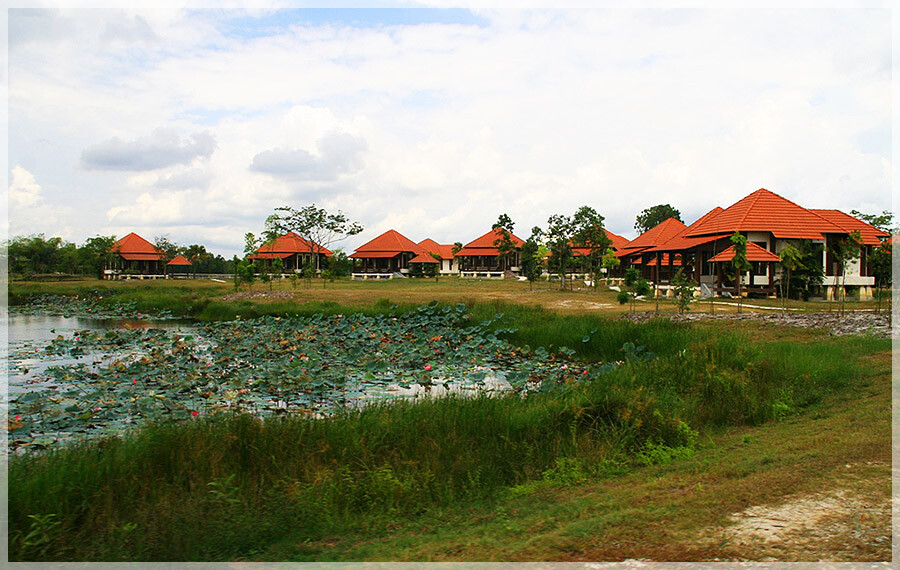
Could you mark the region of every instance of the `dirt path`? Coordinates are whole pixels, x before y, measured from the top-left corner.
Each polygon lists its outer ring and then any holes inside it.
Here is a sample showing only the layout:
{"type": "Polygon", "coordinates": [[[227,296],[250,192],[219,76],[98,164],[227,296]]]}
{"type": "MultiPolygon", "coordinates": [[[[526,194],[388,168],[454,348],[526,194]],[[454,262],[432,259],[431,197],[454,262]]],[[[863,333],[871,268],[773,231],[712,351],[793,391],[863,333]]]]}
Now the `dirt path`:
{"type": "Polygon", "coordinates": [[[889,476],[890,465],[868,462],[864,464],[846,464],[841,475],[847,481],[840,487],[811,494],[790,497],[778,504],[755,505],[730,516],[730,525],[705,531],[697,543],[707,547],[717,547],[731,555],[711,560],[790,561],[882,561],[891,559],[892,538],[891,533],[891,500],[884,494],[885,480],[872,479],[871,474],[873,470],[885,472],[885,479],[889,476]]]}

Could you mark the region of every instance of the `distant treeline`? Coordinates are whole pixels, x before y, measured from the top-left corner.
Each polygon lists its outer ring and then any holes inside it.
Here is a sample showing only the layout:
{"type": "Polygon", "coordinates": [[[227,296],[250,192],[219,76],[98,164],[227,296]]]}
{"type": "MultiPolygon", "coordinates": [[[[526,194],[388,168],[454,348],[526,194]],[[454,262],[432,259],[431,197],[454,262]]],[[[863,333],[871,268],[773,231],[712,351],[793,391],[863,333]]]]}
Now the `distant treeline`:
{"type": "MultiPolygon", "coordinates": [[[[57,274],[88,275],[102,277],[103,271],[115,257],[112,248],[116,240],[115,236],[96,236],[88,239],[81,245],[65,241],[59,237],[47,237],[43,234],[28,236],[16,236],[4,243],[7,257],[9,274],[16,276],[29,276],[45,274],[57,274]]],[[[170,242],[165,238],[158,238],[157,245],[168,260],[179,254],[185,255],[193,264],[190,272],[204,274],[233,273],[233,261],[209,253],[202,245],[179,246],[170,242]]]]}

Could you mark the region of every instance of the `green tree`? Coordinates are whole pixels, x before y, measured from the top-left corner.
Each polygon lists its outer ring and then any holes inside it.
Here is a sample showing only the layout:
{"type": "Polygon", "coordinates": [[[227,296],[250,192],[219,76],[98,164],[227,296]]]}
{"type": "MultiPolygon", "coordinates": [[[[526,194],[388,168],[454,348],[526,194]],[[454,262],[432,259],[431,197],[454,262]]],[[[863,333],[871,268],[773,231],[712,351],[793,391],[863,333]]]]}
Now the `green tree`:
{"type": "Polygon", "coordinates": [[[546,234],[546,242],[550,250],[549,269],[560,276],[562,290],[566,289],[566,276],[569,270],[573,256],[571,244],[572,221],[570,217],[554,213],[548,220],[548,228],[546,234]]]}
{"type": "Polygon", "coordinates": [[[660,204],[644,209],[636,218],[635,229],[639,234],[643,233],[669,218],[673,218],[682,222],[680,212],[669,204],[660,204]]]}
{"type": "Polygon", "coordinates": [[[697,284],[693,281],[684,273],[683,268],[678,268],[671,280],[671,284],[673,288],[675,303],[679,313],[682,314],[690,309],[689,305],[693,299],[694,292],[697,284]]]}
{"type": "Polygon", "coordinates": [[[572,243],[574,247],[589,250],[584,261],[596,291],[603,264],[603,254],[612,243],[603,228],[604,217],[588,206],[581,206],[571,218],[572,243]]]}
{"type": "Polygon", "coordinates": [[[115,250],[116,236],[98,236],[87,239],[79,249],[78,253],[82,266],[87,268],[99,278],[103,278],[105,269],[112,266],[115,261],[118,254],[115,250]]]}
{"type": "Polygon", "coordinates": [[[508,270],[510,266],[509,259],[511,255],[515,250],[516,246],[512,238],[511,232],[515,224],[506,213],[500,215],[497,222],[492,225],[492,230],[498,230],[498,235],[492,244],[498,249],[498,260],[501,266],[504,270],[508,270]]]}
{"type": "Polygon", "coordinates": [[[737,287],[738,313],[742,312],[742,300],[743,296],[742,289],[742,285],[744,274],[752,267],[746,256],[747,246],[746,247],[747,240],[743,235],[735,231],[730,240],[734,247],[734,253],[731,264],[735,277],[735,282],[737,287]]]}
{"type": "Polygon", "coordinates": [[[846,238],[835,241],[832,245],[831,252],[840,268],[840,284],[838,289],[840,296],[840,314],[844,314],[844,305],[846,294],[845,289],[846,273],[847,265],[861,256],[862,244],[862,239],[859,230],[854,230],[848,234],[846,238]]]}
{"type": "Polygon", "coordinates": [[[193,244],[186,247],[182,248],[182,255],[191,262],[193,275],[196,279],[198,269],[201,263],[212,257],[212,255],[206,250],[205,246],[197,244],[193,244]]]}
{"type": "Polygon", "coordinates": [[[240,284],[242,281],[242,263],[240,259],[235,255],[232,261],[233,269],[233,273],[232,277],[235,291],[239,289],[240,284]]]}
{"type": "MultiPolygon", "coordinates": [[[[277,275],[280,280],[284,272],[284,263],[283,259],[279,257],[275,257],[275,258],[271,260],[270,267],[273,277],[277,275]]],[[[270,291],[271,289],[271,283],[270,285],[270,291]]]]}
{"type": "Polygon", "coordinates": [[[784,270],[784,274],[781,279],[782,291],[782,317],[786,312],[786,300],[790,294],[790,287],[791,273],[801,267],[803,260],[802,252],[795,246],[789,243],[780,251],[781,264],[784,270]]]}
{"type": "Polygon", "coordinates": [[[623,282],[623,287],[617,295],[617,299],[620,304],[624,304],[630,302],[630,307],[632,314],[635,309],[635,301],[637,297],[646,295],[651,292],[650,284],[641,275],[639,269],[632,267],[626,269],[623,282]]]}
{"type": "Polygon", "coordinates": [[[811,295],[823,283],[824,273],[822,262],[824,246],[807,240],[802,240],[797,244],[797,248],[800,252],[802,264],[791,272],[789,280],[789,289],[799,292],[804,301],[808,300],[811,295]]]}
{"type": "Polygon", "coordinates": [[[8,271],[13,274],[28,275],[54,272],[58,270],[59,250],[63,240],[58,237],[46,238],[44,234],[39,234],[26,237],[15,237],[7,244],[8,266],[8,271]]]}
{"type": "Polygon", "coordinates": [[[162,253],[163,257],[160,263],[164,265],[178,255],[181,248],[167,235],[156,236],[154,240],[154,245],[158,251],[162,253]]]}
{"type": "Polygon", "coordinates": [[[855,210],[851,210],[850,214],[855,217],[883,231],[893,234],[898,233],[898,229],[893,226],[893,216],[892,212],[885,210],[880,214],[866,214],[855,210]]]}
{"type": "Polygon", "coordinates": [[[880,313],[881,309],[882,287],[891,283],[892,275],[892,243],[890,239],[887,239],[874,249],[869,258],[875,280],[876,311],[880,313]]]}
{"type": "Polygon", "coordinates": [[[609,283],[609,275],[612,270],[620,266],[621,260],[616,256],[613,248],[608,247],[605,252],[602,259],[602,266],[606,271],[607,279],[607,283],[609,283]]]}
{"type": "Polygon", "coordinates": [[[352,271],[352,261],[343,249],[337,248],[332,252],[332,256],[327,259],[327,267],[333,272],[336,277],[346,277],[351,275],[352,271]]]}
{"type": "Polygon", "coordinates": [[[532,230],[531,236],[524,242],[521,248],[521,273],[530,282],[530,290],[533,290],[533,284],[540,276],[542,272],[542,258],[540,255],[540,241],[543,232],[539,227],[535,226],[532,230]]]}
{"type": "Polygon", "coordinates": [[[323,250],[328,248],[332,244],[362,232],[364,227],[360,224],[352,221],[342,212],[331,213],[313,204],[297,209],[287,206],[276,208],[276,212],[265,221],[268,231],[281,235],[293,232],[305,239],[313,251],[314,263],[317,270],[322,269],[320,259],[323,250]]]}
{"type": "Polygon", "coordinates": [[[432,258],[436,260],[437,264],[430,264],[430,271],[435,280],[436,283],[439,282],[440,270],[442,263],[442,259],[440,254],[433,252],[429,252],[432,258]]]}

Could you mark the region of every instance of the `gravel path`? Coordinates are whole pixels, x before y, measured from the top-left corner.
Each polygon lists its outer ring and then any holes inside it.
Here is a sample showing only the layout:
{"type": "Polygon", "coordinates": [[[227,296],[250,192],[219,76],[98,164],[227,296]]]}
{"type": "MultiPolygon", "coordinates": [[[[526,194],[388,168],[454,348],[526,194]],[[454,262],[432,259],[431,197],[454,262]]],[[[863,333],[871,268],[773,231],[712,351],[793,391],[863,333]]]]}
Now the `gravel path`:
{"type": "MultiPolygon", "coordinates": [[[[738,321],[757,321],[774,324],[781,324],[800,327],[828,329],[832,335],[859,334],[872,334],[885,337],[892,337],[892,326],[890,314],[869,312],[849,312],[841,315],[836,312],[808,313],[789,313],[783,317],[780,313],[764,313],[746,312],[739,315],[731,313],[724,314],[688,313],[681,315],[664,314],[659,316],[675,320],[694,321],[708,319],[738,321]]],[[[658,316],[651,312],[625,314],[621,317],[639,322],[658,316]]],[[[895,324],[893,328],[893,336],[900,336],[900,328],[895,324]]]]}

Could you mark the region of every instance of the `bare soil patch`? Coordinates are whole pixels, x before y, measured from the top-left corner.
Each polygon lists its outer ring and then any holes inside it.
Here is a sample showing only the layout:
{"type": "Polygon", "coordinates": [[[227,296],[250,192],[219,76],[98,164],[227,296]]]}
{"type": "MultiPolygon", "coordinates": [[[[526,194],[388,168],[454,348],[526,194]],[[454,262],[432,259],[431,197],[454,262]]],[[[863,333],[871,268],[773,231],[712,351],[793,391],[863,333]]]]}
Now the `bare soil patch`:
{"type": "Polygon", "coordinates": [[[699,542],[708,546],[718,545],[723,551],[733,553],[724,560],[787,561],[882,561],[891,559],[891,499],[884,494],[883,485],[863,475],[860,470],[868,472],[875,463],[868,463],[864,466],[847,464],[844,468],[853,481],[853,485],[815,493],[790,497],[777,504],[755,505],[732,515],[728,526],[708,530],[699,542]]]}
{"type": "Polygon", "coordinates": [[[267,300],[285,300],[292,299],[294,295],[292,292],[284,291],[246,291],[226,295],[221,298],[226,301],[254,299],[267,300]]]}

